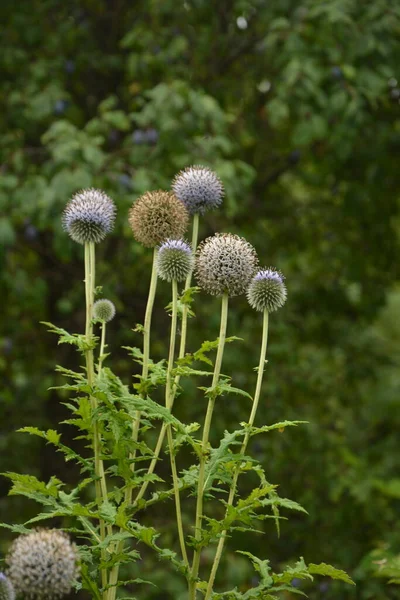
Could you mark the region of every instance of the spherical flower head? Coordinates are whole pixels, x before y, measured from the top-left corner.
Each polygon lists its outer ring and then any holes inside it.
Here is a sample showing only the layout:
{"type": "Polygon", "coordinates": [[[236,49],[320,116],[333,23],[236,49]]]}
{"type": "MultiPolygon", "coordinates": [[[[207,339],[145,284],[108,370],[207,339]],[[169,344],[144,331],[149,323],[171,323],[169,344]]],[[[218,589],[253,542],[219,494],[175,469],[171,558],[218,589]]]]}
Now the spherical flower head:
{"type": "Polygon", "coordinates": [[[116,208],[114,203],[103,191],[91,188],[81,191],[74,195],[67,205],[63,213],[62,220],[63,227],[74,241],[83,244],[91,242],[98,243],[104,239],[108,233],[112,231],[114,225],[116,213],[116,208]]]}
{"type": "Polygon", "coordinates": [[[8,566],[7,575],[14,587],[17,596],[21,596],[29,600],[56,600],[70,593],[72,585],[78,575],[77,556],[76,548],[65,533],[54,529],[39,529],[20,536],[14,541],[6,558],[6,562],[8,566]]]}
{"type": "Polygon", "coordinates": [[[157,269],[159,277],[162,279],[170,282],[174,280],[179,282],[185,280],[186,278],[192,271],[194,266],[194,256],[189,244],[182,240],[175,240],[169,239],[160,246],[158,250],[157,261],[157,269]]]}
{"type": "Polygon", "coordinates": [[[169,238],[176,239],[183,237],[187,227],[189,219],[189,214],[184,204],[171,192],[160,191],[155,191],[147,192],[137,199],[131,208],[129,214],[129,222],[136,240],[147,247],[154,247],[160,244],[165,240],[169,238]]]}
{"type": "Polygon", "coordinates": [[[0,600],[15,600],[15,593],[14,588],[10,580],[6,577],[4,573],[0,572],[0,600]]]}
{"type": "Polygon", "coordinates": [[[247,290],[247,298],[251,307],[258,311],[262,311],[266,310],[270,313],[283,306],[287,297],[287,290],[284,281],[284,277],[280,272],[271,268],[267,268],[259,271],[253,278],[247,290]]]}
{"type": "Polygon", "coordinates": [[[191,166],[177,173],[172,184],[172,188],[177,197],[185,204],[190,214],[203,213],[207,211],[218,207],[221,203],[223,198],[224,192],[223,184],[216,174],[210,168],[199,166],[191,166]]]}
{"type": "Polygon", "coordinates": [[[206,239],[200,244],[196,254],[196,276],[199,286],[211,295],[220,296],[227,294],[232,297],[245,293],[246,289],[258,266],[258,261],[255,249],[245,239],[233,234],[217,234],[206,239]]]}
{"type": "Polygon", "coordinates": [[[93,308],[93,314],[94,318],[106,323],[112,320],[116,313],[115,304],[114,306],[113,302],[107,299],[99,299],[94,303],[93,308]]]}

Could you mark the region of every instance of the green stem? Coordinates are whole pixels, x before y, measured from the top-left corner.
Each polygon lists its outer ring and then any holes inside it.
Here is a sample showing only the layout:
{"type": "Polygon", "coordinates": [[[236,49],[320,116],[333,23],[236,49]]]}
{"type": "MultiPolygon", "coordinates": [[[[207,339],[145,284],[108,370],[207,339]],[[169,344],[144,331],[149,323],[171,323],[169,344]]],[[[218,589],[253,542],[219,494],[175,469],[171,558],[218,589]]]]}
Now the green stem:
{"type": "MultiPolygon", "coordinates": [[[[152,269],[150,283],[148,298],[146,308],[144,324],[143,342],[142,382],[148,377],[150,351],[150,341],[151,323],[154,303],[157,285],[157,248],[154,248],[153,255],[152,269]]],[[[108,600],[114,600],[116,596],[119,569],[119,565],[115,565],[111,571],[109,583],[110,587],[108,591],[108,600]]],[[[137,410],[132,429],[132,440],[137,443],[140,427],[141,413],[137,410]]],[[[132,504],[132,498],[133,486],[128,486],[125,491],[125,501],[128,506],[132,504]]],[[[133,475],[135,468],[136,449],[130,454],[132,475],[133,475]]],[[[118,554],[122,552],[124,547],[124,541],[119,541],[115,551],[118,554]]],[[[137,504],[139,498],[139,494],[134,503],[137,504]]],[[[121,532],[124,530],[121,528],[121,532]]]]}
{"type": "MultiPolygon", "coordinates": [[[[86,307],[86,320],[85,335],[87,343],[91,344],[93,336],[93,311],[95,280],[95,247],[93,242],[85,244],[84,250],[85,256],[85,285],[86,307]]],[[[96,478],[95,482],[96,502],[99,508],[103,502],[107,500],[107,490],[103,462],[100,457],[100,434],[97,421],[93,422],[93,446],[96,478]]],[[[93,349],[90,348],[85,351],[88,386],[93,387],[94,383],[94,366],[93,349]]],[[[104,520],[99,519],[101,542],[106,538],[106,528],[104,520]]],[[[102,587],[105,588],[107,584],[107,570],[102,568],[101,573],[102,587]]],[[[98,405],[97,400],[94,396],[90,396],[92,414],[96,411],[98,405]]],[[[106,560],[106,550],[102,549],[102,561],[106,560]]],[[[103,598],[106,599],[107,595],[107,591],[103,591],[103,598]]],[[[110,525],[111,531],[108,533],[113,533],[110,525]]]]}
{"type": "MultiPolygon", "coordinates": [[[[154,452],[154,455],[148,468],[147,475],[151,475],[154,471],[157,464],[165,436],[166,430],[166,426],[164,423],[161,428],[154,452]]],[[[182,313],[181,334],[180,346],[178,358],[184,358],[186,347],[188,312],[188,306],[184,305],[182,313]]],[[[199,224],[199,215],[195,214],[193,218],[192,235],[192,251],[195,252],[197,247],[199,224]]],[[[136,498],[134,504],[137,504],[144,495],[150,482],[145,480],[142,485],[136,498]]],[[[175,397],[176,390],[179,383],[180,377],[178,374],[175,378],[171,398],[171,409],[172,409],[175,397]]],[[[192,273],[189,273],[186,279],[184,291],[190,288],[191,285],[192,273]]]]}
{"type": "MultiPolygon", "coordinates": [[[[250,436],[250,427],[253,426],[259,402],[263,378],[266,355],[268,335],[268,325],[269,317],[268,312],[264,309],[263,320],[263,329],[260,356],[255,394],[253,401],[252,409],[249,420],[249,429],[245,436],[240,451],[240,455],[245,453],[250,436]]],[[[208,600],[211,596],[213,589],[214,580],[218,569],[224,546],[226,538],[227,530],[224,530],[219,540],[215,557],[210,575],[204,600],[208,600]]],[[[225,518],[227,517],[229,507],[233,505],[233,501],[235,496],[237,483],[240,471],[240,466],[235,471],[229,494],[225,518]]]]}
{"type": "MultiPolygon", "coordinates": [[[[208,444],[211,423],[216,396],[211,391],[204,425],[202,441],[202,448],[200,460],[197,494],[195,532],[195,541],[200,542],[201,534],[203,511],[203,504],[205,473],[205,467],[209,451],[208,444]]],[[[212,382],[212,391],[217,387],[219,380],[225,344],[228,309],[228,296],[226,293],[222,298],[219,340],[212,382]]],[[[196,580],[198,576],[199,566],[200,562],[201,548],[197,547],[194,552],[191,574],[189,593],[189,600],[195,600],[196,594],[196,580]]]]}
{"type": "MultiPolygon", "coordinates": [[[[172,383],[172,371],[174,363],[176,335],[177,327],[177,301],[178,295],[177,280],[172,280],[172,316],[170,338],[169,354],[168,358],[167,375],[165,394],[165,400],[166,408],[171,410],[171,406],[173,397],[172,383]]],[[[173,437],[171,425],[167,425],[167,433],[174,492],[177,524],[179,540],[183,559],[187,567],[189,567],[184,535],[181,510],[179,484],[173,445],[173,437]]]]}
{"type": "Polygon", "coordinates": [[[99,354],[98,371],[98,375],[100,378],[103,363],[104,359],[105,342],[106,336],[106,322],[102,320],[101,327],[101,340],[99,354]]]}

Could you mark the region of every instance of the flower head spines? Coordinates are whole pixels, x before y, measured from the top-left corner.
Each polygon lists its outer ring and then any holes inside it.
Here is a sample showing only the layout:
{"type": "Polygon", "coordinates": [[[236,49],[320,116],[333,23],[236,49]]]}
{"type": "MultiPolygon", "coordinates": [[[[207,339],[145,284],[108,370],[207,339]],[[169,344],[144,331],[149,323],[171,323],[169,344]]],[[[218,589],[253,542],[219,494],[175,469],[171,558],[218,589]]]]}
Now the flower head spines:
{"type": "Polygon", "coordinates": [[[75,545],[71,543],[69,538],[64,532],[54,529],[37,529],[28,534],[21,535],[14,541],[6,558],[6,562],[8,566],[7,574],[13,585],[17,596],[21,595],[28,600],[55,600],[70,593],[72,585],[78,576],[79,570],[77,563],[77,553],[75,545]]]}
{"type": "Polygon", "coordinates": [[[225,294],[235,296],[245,293],[246,289],[258,266],[258,259],[255,249],[245,239],[233,234],[217,234],[206,239],[199,245],[196,255],[196,265],[195,274],[200,287],[212,295],[221,296],[225,294]]]}
{"type": "Polygon", "coordinates": [[[177,197],[185,204],[190,214],[203,213],[207,211],[218,207],[221,203],[223,198],[224,192],[223,184],[214,171],[206,167],[195,165],[186,168],[178,173],[175,177],[172,183],[172,188],[177,197]]]}
{"type": "Polygon", "coordinates": [[[0,572],[0,600],[15,600],[15,591],[11,581],[10,580],[4,573],[0,572]]]}
{"type": "Polygon", "coordinates": [[[114,202],[101,190],[91,188],[81,191],[74,195],[67,205],[63,213],[62,220],[63,227],[74,241],[83,244],[92,242],[97,244],[104,239],[113,229],[116,215],[116,208],[114,202]]]}
{"type": "Polygon", "coordinates": [[[160,191],[155,191],[147,192],[137,199],[131,208],[129,214],[129,223],[133,232],[135,239],[147,247],[154,247],[160,244],[165,240],[169,238],[176,239],[183,237],[187,227],[189,219],[189,214],[184,204],[172,192],[160,191]]]}
{"type": "Polygon", "coordinates": [[[99,299],[94,303],[93,308],[93,314],[94,318],[106,323],[112,320],[116,313],[115,304],[114,306],[113,302],[107,299],[99,299]]]}
{"type": "Polygon", "coordinates": [[[192,271],[194,266],[194,256],[191,248],[189,244],[182,240],[177,240],[169,239],[159,246],[157,257],[157,271],[160,278],[170,282],[174,280],[179,282],[185,280],[186,278],[192,271]]]}
{"type": "Polygon", "coordinates": [[[251,281],[246,293],[248,301],[251,307],[258,311],[262,311],[267,310],[268,313],[275,311],[286,303],[287,291],[282,273],[272,268],[267,268],[258,271],[251,281]]]}

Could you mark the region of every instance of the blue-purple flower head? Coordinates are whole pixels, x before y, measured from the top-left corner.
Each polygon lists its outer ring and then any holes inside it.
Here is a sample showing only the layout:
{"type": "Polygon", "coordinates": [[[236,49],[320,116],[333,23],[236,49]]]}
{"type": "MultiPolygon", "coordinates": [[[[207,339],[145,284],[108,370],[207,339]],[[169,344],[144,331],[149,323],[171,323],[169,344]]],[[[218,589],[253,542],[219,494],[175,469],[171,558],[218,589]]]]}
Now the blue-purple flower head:
{"type": "Polygon", "coordinates": [[[11,581],[8,579],[4,573],[0,572],[0,600],[15,600],[15,591],[11,581]]]}
{"type": "Polygon", "coordinates": [[[258,271],[251,281],[247,290],[247,298],[251,307],[258,311],[263,311],[272,312],[283,306],[287,297],[287,291],[284,282],[284,276],[277,270],[270,268],[266,268],[258,271]]]}
{"type": "Polygon", "coordinates": [[[81,191],[74,195],[67,205],[63,213],[62,221],[63,227],[74,241],[82,244],[91,243],[98,243],[104,239],[108,233],[112,231],[114,225],[116,213],[115,204],[103,191],[91,188],[81,191]]]}
{"type": "Polygon", "coordinates": [[[174,280],[179,281],[184,281],[194,268],[194,256],[191,248],[189,244],[182,240],[167,239],[166,241],[159,246],[157,258],[157,269],[159,277],[162,279],[170,282],[174,280]]]}
{"type": "Polygon", "coordinates": [[[218,207],[221,203],[223,198],[224,192],[223,184],[215,173],[209,168],[195,165],[187,168],[179,172],[175,177],[172,184],[172,188],[175,194],[186,206],[190,214],[203,213],[207,211],[218,207]]]}

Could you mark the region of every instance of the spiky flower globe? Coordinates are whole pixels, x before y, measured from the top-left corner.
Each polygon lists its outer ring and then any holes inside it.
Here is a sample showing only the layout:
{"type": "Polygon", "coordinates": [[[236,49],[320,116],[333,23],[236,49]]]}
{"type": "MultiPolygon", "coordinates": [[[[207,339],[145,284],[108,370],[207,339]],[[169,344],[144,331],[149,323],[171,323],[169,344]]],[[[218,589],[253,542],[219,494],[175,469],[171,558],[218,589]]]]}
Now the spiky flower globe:
{"type": "Polygon", "coordinates": [[[115,304],[114,306],[113,302],[107,299],[99,299],[94,303],[93,308],[93,314],[94,318],[106,323],[112,320],[116,313],[115,304]]]}
{"type": "Polygon", "coordinates": [[[160,244],[165,240],[169,238],[176,239],[182,238],[187,228],[189,217],[188,212],[184,204],[171,192],[160,191],[155,191],[147,192],[137,199],[131,208],[129,214],[129,223],[133,232],[135,239],[147,247],[154,247],[160,244]]]}
{"type": "Polygon", "coordinates": [[[247,290],[247,298],[251,307],[258,311],[262,311],[266,310],[270,313],[283,306],[287,297],[287,291],[284,282],[284,276],[278,271],[271,268],[266,268],[261,270],[253,277],[247,290]]]}
{"type": "Polygon", "coordinates": [[[195,165],[187,168],[179,172],[175,177],[172,183],[172,188],[177,197],[185,204],[190,214],[203,213],[207,211],[218,207],[221,203],[223,198],[224,192],[223,184],[216,174],[210,168],[195,165]]]}
{"type": "Polygon", "coordinates": [[[29,600],[56,600],[70,593],[72,585],[80,571],[77,565],[77,554],[75,545],[71,543],[69,537],[63,532],[53,529],[39,529],[20,536],[14,541],[6,558],[7,567],[7,575],[13,585],[17,596],[21,596],[29,600]]]}
{"type": "Polygon", "coordinates": [[[244,294],[258,266],[258,261],[255,249],[245,239],[233,234],[217,234],[206,239],[200,244],[196,254],[196,268],[195,273],[199,286],[211,295],[220,296],[224,294],[235,296],[244,294]]]}
{"type": "Polygon", "coordinates": [[[6,577],[4,573],[0,572],[0,600],[15,600],[15,593],[14,588],[10,580],[6,577]]]}
{"type": "Polygon", "coordinates": [[[168,240],[159,247],[157,258],[157,271],[160,278],[170,282],[173,280],[182,281],[190,274],[194,266],[194,258],[193,253],[189,244],[182,240],[168,240]]]}
{"type": "Polygon", "coordinates": [[[63,228],[70,236],[75,241],[82,244],[91,242],[98,243],[102,241],[112,230],[115,222],[116,208],[113,201],[102,190],[92,189],[87,189],[81,191],[74,195],[67,205],[63,213],[62,220],[63,228]]]}

